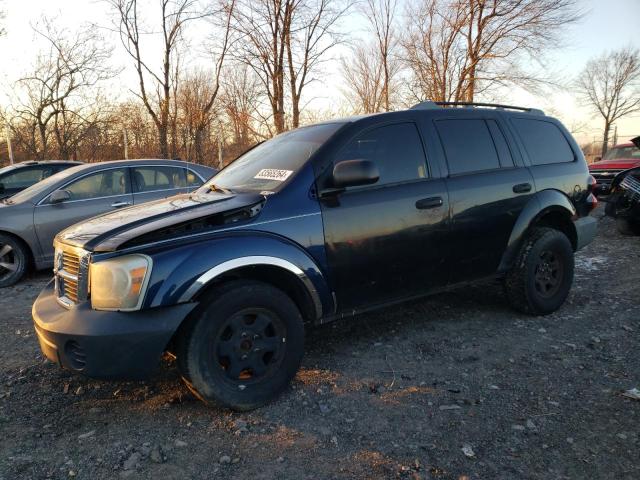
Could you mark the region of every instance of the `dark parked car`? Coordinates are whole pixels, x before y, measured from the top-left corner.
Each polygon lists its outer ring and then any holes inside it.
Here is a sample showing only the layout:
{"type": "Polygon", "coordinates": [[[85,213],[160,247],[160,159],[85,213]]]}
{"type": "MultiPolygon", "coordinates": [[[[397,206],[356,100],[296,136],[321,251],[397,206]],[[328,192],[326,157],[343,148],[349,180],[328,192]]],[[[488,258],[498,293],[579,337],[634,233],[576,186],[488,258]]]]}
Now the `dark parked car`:
{"type": "Polygon", "coordinates": [[[284,389],[297,371],[303,354],[305,324],[320,324],[417,297],[474,280],[492,277],[503,278],[510,303],[517,309],[534,315],[551,313],[564,303],[573,282],[574,252],[593,240],[597,220],[588,215],[596,203],[586,162],[576,142],[560,122],[536,110],[511,107],[483,108],[426,102],[408,110],[326,122],[284,133],[250,150],[196,191],[101,216],[67,229],[56,236],[55,278],[36,299],[32,315],[42,351],[53,361],[87,376],[105,378],[142,378],[148,375],[165,349],[173,353],[186,384],[203,400],[242,410],[262,405],[284,389]]]}
{"type": "Polygon", "coordinates": [[[0,168],[0,199],[11,196],[67,168],[81,164],[81,162],[71,161],[46,160],[44,161],[30,161],[22,162],[2,168],[0,168]]]}
{"type": "Polygon", "coordinates": [[[106,212],[192,190],[202,185],[216,171],[209,167],[171,160],[129,160],[88,164],[84,164],[67,169],[44,180],[11,197],[0,200],[0,287],[11,285],[20,280],[31,265],[36,269],[50,268],[53,264],[53,239],[59,231],[75,223],[106,212]]]}
{"type": "MultiPolygon", "coordinates": [[[[608,215],[614,217],[616,220],[617,229],[623,234],[628,235],[640,235],[640,166],[638,166],[619,173],[614,177],[610,185],[610,194],[608,198],[605,210],[608,215]]],[[[632,139],[632,141],[640,153],[640,136],[632,139]]]]}

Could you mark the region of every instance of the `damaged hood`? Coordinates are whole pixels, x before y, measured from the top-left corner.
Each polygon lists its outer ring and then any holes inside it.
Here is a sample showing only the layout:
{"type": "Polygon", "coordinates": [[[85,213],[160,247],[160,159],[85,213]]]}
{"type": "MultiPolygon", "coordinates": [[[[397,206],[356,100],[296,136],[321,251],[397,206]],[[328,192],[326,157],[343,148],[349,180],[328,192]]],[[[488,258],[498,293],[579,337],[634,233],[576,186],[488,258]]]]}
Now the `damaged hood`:
{"type": "Polygon", "coordinates": [[[119,247],[136,245],[166,239],[200,231],[212,230],[217,227],[253,217],[260,209],[265,197],[256,193],[231,194],[213,192],[183,194],[114,211],[76,224],[58,233],[55,241],[90,251],[103,252],[116,251],[119,247]]]}

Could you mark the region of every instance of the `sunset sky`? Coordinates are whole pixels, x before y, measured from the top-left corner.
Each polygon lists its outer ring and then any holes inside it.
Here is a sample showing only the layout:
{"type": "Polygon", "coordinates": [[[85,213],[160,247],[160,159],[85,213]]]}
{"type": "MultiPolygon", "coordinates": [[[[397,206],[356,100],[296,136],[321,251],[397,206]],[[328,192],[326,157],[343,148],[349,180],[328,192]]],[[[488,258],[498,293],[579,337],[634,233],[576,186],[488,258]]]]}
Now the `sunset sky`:
{"type": "MultiPolygon", "coordinates": [[[[33,31],[32,26],[41,23],[43,17],[54,19],[58,26],[73,29],[82,24],[91,23],[101,26],[110,26],[110,15],[106,5],[102,1],[85,0],[0,0],[0,4],[6,12],[5,25],[8,31],[6,36],[0,39],[0,59],[2,66],[0,73],[0,105],[5,106],[9,103],[14,87],[15,80],[28,71],[44,43],[33,31]]],[[[629,45],[640,47],[640,0],[584,0],[583,5],[586,15],[580,23],[569,27],[563,33],[565,47],[549,54],[548,64],[566,81],[576,77],[591,56],[629,45]]],[[[510,90],[498,99],[503,103],[521,104],[551,110],[563,120],[581,142],[600,137],[601,127],[599,119],[591,117],[588,111],[580,107],[570,91],[556,92],[543,98],[536,97],[524,92],[510,90]],[[586,127],[578,128],[583,123],[586,127]]],[[[318,83],[307,91],[307,100],[314,109],[330,110],[334,102],[340,101],[341,75],[335,60],[325,65],[322,84],[318,83]]],[[[135,88],[132,66],[117,39],[105,28],[104,37],[116,47],[112,59],[114,67],[124,67],[123,71],[107,88],[110,94],[119,99],[130,97],[129,88],[135,88]]],[[[621,140],[640,133],[640,116],[634,116],[618,122],[618,130],[621,140]]],[[[343,30],[349,32],[355,37],[364,35],[365,22],[354,12],[342,21],[343,30]]],[[[203,23],[189,33],[197,44],[198,38],[206,36],[208,25],[203,23]]],[[[337,58],[346,53],[346,46],[333,50],[333,57],[337,58]]]]}

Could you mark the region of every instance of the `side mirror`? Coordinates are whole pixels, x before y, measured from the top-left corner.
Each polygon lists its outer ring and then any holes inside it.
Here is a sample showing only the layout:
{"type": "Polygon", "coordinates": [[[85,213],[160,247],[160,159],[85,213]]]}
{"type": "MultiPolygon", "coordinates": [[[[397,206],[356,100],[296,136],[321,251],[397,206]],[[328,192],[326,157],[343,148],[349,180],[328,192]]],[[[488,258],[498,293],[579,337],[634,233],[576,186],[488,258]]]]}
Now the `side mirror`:
{"type": "Polygon", "coordinates": [[[56,190],[50,195],[49,200],[51,204],[60,203],[68,200],[72,197],[71,196],[70,192],[66,190],[56,190]]]}
{"type": "Polygon", "coordinates": [[[594,162],[597,162],[601,160],[602,158],[601,156],[597,156],[595,157],[594,158],[594,162]]]}
{"type": "Polygon", "coordinates": [[[332,178],[334,187],[339,188],[343,188],[353,186],[367,185],[375,183],[379,180],[380,174],[378,169],[373,161],[362,159],[340,161],[334,165],[332,178]]]}

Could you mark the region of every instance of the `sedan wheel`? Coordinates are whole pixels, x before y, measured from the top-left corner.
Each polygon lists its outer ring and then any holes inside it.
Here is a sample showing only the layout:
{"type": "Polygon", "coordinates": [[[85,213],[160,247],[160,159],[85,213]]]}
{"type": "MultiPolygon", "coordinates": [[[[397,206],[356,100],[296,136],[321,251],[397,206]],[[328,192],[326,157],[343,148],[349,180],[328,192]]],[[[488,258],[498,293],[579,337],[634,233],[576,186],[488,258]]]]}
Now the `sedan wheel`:
{"type": "Polygon", "coordinates": [[[0,234],[0,287],[6,287],[14,284],[24,276],[27,264],[25,250],[23,246],[14,238],[0,234]]]}

